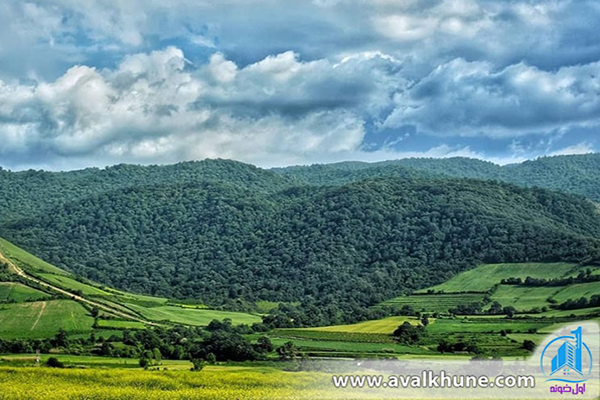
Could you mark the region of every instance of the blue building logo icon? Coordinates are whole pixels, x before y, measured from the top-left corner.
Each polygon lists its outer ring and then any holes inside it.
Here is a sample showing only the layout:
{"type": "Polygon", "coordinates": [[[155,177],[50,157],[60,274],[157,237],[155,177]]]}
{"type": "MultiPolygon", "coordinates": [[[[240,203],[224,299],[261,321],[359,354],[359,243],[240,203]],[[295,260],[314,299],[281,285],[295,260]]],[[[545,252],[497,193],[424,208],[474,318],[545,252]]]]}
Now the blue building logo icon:
{"type": "Polygon", "coordinates": [[[588,347],[582,340],[582,328],[580,327],[570,332],[571,336],[561,336],[554,339],[546,345],[542,353],[540,361],[542,372],[550,378],[546,381],[579,382],[584,382],[591,373],[592,364],[592,354],[588,347]]]}

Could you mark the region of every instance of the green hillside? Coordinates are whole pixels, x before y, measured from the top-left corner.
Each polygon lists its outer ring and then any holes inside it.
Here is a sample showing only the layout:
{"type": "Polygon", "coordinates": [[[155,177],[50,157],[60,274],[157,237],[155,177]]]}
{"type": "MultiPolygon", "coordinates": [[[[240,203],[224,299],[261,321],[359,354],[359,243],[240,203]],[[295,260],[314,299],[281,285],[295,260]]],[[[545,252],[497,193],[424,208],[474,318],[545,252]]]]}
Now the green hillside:
{"type": "MultiPolygon", "coordinates": [[[[105,285],[136,293],[145,293],[166,298],[201,299],[206,305],[238,308],[245,302],[267,301],[304,304],[300,308],[317,307],[316,316],[294,318],[298,324],[337,324],[365,318],[371,305],[404,292],[441,283],[480,261],[501,262],[579,260],[597,252],[600,234],[600,218],[593,205],[583,199],[539,189],[525,189],[502,183],[461,180],[408,179],[387,178],[361,181],[338,187],[298,188],[274,192],[257,191],[224,183],[205,182],[128,188],[70,203],[56,208],[51,212],[4,226],[2,230],[11,240],[76,274],[105,285]]],[[[102,294],[95,288],[86,294],[102,294]]],[[[57,278],[45,276],[58,284],[57,278]]]]}
{"type": "Polygon", "coordinates": [[[8,302],[12,301],[16,302],[20,302],[32,300],[39,300],[50,297],[47,293],[31,288],[20,283],[10,282],[0,282],[0,302],[8,302]]]}
{"type": "Polygon", "coordinates": [[[346,162],[342,163],[281,168],[273,170],[281,175],[311,184],[342,184],[373,177],[442,176],[482,179],[508,182],[527,187],[536,186],[585,196],[595,201],[600,201],[600,154],[544,157],[518,164],[503,166],[480,160],[456,157],[444,159],[428,158],[417,158],[396,160],[374,163],[346,162]]]}
{"type": "MultiPolygon", "coordinates": [[[[411,295],[393,298],[379,304],[399,311],[404,307],[409,306],[416,311],[434,313],[447,313],[459,306],[468,306],[478,302],[482,313],[488,310],[493,302],[497,302],[503,307],[513,307],[518,312],[524,313],[536,309],[543,315],[560,315],[562,311],[555,309],[561,304],[569,300],[577,300],[583,297],[589,300],[595,295],[600,295],[600,280],[596,281],[600,267],[596,265],[581,265],[566,263],[523,263],[519,264],[492,264],[482,265],[459,274],[445,283],[420,290],[411,295]],[[526,283],[528,277],[547,281],[532,286],[526,283]],[[578,282],[577,279],[587,272],[590,282],[578,282]],[[521,284],[506,283],[510,279],[521,279],[521,284]]],[[[594,307],[571,310],[577,313],[585,312],[594,313],[594,307]]]]}
{"type": "Polygon", "coordinates": [[[52,301],[29,302],[14,304],[0,304],[0,338],[4,339],[21,338],[42,338],[54,336],[61,328],[71,334],[82,333],[89,333],[92,329],[93,319],[84,307],[74,301],[66,300],[56,300],[52,301]]]}
{"type": "Polygon", "coordinates": [[[460,292],[485,292],[489,290],[503,279],[514,277],[525,279],[528,275],[535,278],[544,278],[548,279],[569,276],[576,274],[577,268],[575,264],[569,263],[520,263],[518,264],[493,264],[483,265],[462,273],[442,284],[418,291],[417,293],[424,293],[429,291],[453,293],[460,292]]]}
{"type": "Polygon", "coordinates": [[[82,334],[87,335],[93,332],[102,332],[107,329],[114,330],[114,335],[120,330],[143,329],[148,326],[142,321],[158,321],[163,324],[172,325],[178,324],[194,326],[206,326],[214,319],[220,320],[228,318],[235,324],[250,324],[262,321],[259,316],[245,313],[209,310],[202,304],[184,305],[161,298],[125,292],[106,287],[90,281],[83,282],[68,272],[56,267],[21,249],[4,239],[0,239],[0,255],[7,257],[32,277],[96,303],[108,307],[101,310],[101,317],[109,318],[95,321],[89,310],[93,304],[66,300],[35,301],[51,298],[50,293],[56,296],[66,298],[70,297],[46,287],[44,292],[34,287],[42,288],[39,284],[12,274],[3,276],[11,276],[21,282],[0,282],[0,339],[27,338],[48,338],[54,336],[61,328],[71,335],[82,334]],[[132,320],[111,311],[124,313],[140,319],[132,320]]]}

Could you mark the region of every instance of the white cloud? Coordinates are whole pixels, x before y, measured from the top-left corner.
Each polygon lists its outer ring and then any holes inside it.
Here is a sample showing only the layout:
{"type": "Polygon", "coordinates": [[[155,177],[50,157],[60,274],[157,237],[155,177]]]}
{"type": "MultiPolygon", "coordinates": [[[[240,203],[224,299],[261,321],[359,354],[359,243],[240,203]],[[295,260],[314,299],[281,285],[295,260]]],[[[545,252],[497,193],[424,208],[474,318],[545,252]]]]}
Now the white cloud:
{"type": "Polygon", "coordinates": [[[574,155],[589,154],[594,152],[594,146],[587,142],[583,142],[578,144],[571,146],[566,147],[549,153],[550,156],[567,155],[574,155]]]}
{"type": "Polygon", "coordinates": [[[489,62],[468,62],[459,58],[438,67],[428,76],[416,83],[411,89],[396,96],[396,107],[384,124],[389,127],[412,125],[417,126],[420,131],[436,135],[511,137],[575,126],[592,126],[600,124],[600,62],[563,68],[552,73],[521,63],[497,71],[489,62]]]}

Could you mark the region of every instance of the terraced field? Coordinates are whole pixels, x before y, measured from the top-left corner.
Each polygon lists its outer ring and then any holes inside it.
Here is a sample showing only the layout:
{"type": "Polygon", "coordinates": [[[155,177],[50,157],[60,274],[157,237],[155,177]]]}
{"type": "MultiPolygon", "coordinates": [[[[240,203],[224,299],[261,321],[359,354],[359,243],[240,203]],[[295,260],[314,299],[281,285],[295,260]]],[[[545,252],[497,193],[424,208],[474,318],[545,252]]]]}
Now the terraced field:
{"type": "Polygon", "coordinates": [[[592,295],[600,295],[600,282],[590,282],[588,283],[574,284],[564,288],[552,297],[560,303],[572,299],[576,300],[582,297],[585,297],[589,299],[592,295]]]}
{"type": "Polygon", "coordinates": [[[499,285],[491,297],[492,301],[497,301],[503,306],[512,306],[521,311],[530,310],[536,308],[549,307],[551,304],[546,300],[553,296],[563,288],[559,287],[526,287],[510,285],[499,285]]]}
{"type": "Polygon", "coordinates": [[[433,290],[437,292],[442,291],[449,293],[472,291],[485,292],[489,290],[503,279],[514,277],[524,279],[528,276],[535,278],[551,279],[577,275],[578,270],[575,264],[565,263],[521,263],[517,264],[486,264],[464,272],[444,283],[430,288],[419,291],[419,293],[425,293],[429,290],[433,290]]]}
{"type": "Polygon", "coordinates": [[[107,292],[95,287],[78,281],[67,276],[45,273],[41,273],[37,275],[45,281],[56,285],[63,288],[76,291],[81,291],[82,294],[90,296],[113,296],[107,292]]]}
{"type": "Polygon", "coordinates": [[[20,283],[10,282],[0,282],[0,302],[13,301],[18,302],[22,302],[32,300],[38,300],[50,297],[47,293],[31,288],[20,283]]]}
{"type": "Polygon", "coordinates": [[[18,338],[41,338],[54,336],[61,328],[70,333],[89,333],[92,329],[93,319],[84,307],[74,301],[68,300],[52,300],[46,301],[0,305],[0,337],[5,339],[18,338]]]}
{"type": "Polygon", "coordinates": [[[136,321],[114,320],[110,320],[98,319],[98,327],[101,328],[128,329],[145,329],[146,325],[140,322],[136,321]]]}
{"type": "Polygon", "coordinates": [[[199,326],[208,325],[213,319],[222,320],[226,318],[230,318],[233,324],[246,324],[250,325],[254,323],[263,321],[260,316],[237,312],[233,312],[202,309],[193,309],[173,306],[145,307],[134,304],[128,304],[129,307],[148,319],[154,321],[170,321],[183,324],[199,326]]]}
{"type": "Polygon", "coordinates": [[[306,328],[306,330],[326,332],[339,332],[362,333],[373,333],[392,334],[395,329],[404,322],[407,321],[414,325],[420,324],[420,320],[414,317],[398,316],[377,320],[367,321],[350,325],[343,325],[320,327],[310,328],[306,328]]]}

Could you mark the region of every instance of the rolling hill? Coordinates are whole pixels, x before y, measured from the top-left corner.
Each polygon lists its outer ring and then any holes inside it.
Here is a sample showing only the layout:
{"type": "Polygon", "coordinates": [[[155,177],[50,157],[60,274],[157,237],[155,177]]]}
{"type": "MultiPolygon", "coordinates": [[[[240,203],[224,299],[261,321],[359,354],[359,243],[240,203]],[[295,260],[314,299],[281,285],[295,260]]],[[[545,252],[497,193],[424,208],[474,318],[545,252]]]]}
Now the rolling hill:
{"type": "Polygon", "coordinates": [[[2,226],[2,232],[6,237],[54,264],[87,278],[119,289],[165,297],[199,299],[213,306],[230,305],[265,300],[279,302],[301,302],[319,305],[316,320],[340,322],[363,315],[360,310],[406,291],[441,283],[478,262],[577,261],[596,253],[600,234],[600,217],[591,203],[571,196],[538,189],[525,189],[503,183],[466,180],[415,178],[382,178],[356,182],[341,186],[300,187],[274,192],[257,191],[227,183],[208,182],[167,184],[121,189],[62,205],[47,213],[2,226]]]}
{"type": "Polygon", "coordinates": [[[480,160],[459,157],[443,159],[435,158],[412,158],[374,163],[354,162],[347,162],[332,164],[278,168],[273,170],[281,175],[311,184],[342,184],[373,177],[444,176],[503,181],[526,187],[540,187],[584,196],[600,203],[600,154],[562,156],[544,157],[522,163],[503,166],[480,160]]]}
{"type": "Polygon", "coordinates": [[[30,338],[36,339],[53,337],[61,328],[69,334],[87,336],[92,332],[111,335],[121,333],[120,330],[138,330],[153,326],[172,326],[176,325],[205,326],[215,319],[222,320],[228,318],[235,324],[250,324],[261,321],[260,315],[209,309],[201,304],[183,304],[164,298],[159,298],[120,291],[77,277],[38,258],[0,237],[0,340],[30,338]],[[98,319],[92,315],[92,308],[99,308],[98,319]]]}
{"type": "Polygon", "coordinates": [[[40,271],[40,277],[59,286],[68,286],[84,295],[110,297],[102,287],[80,285],[87,279],[116,289],[163,298],[186,299],[233,311],[258,310],[261,303],[286,303],[297,324],[339,324],[373,317],[370,307],[390,298],[444,282],[480,263],[541,262],[576,262],[598,256],[600,245],[600,217],[595,206],[584,198],[538,188],[527,188],[499,181],[506,180],[522,186],[546,186],[594,197],[597,155],[540,159],[529,163],[502,167],[482,161],[463,159],[407,159],[374,164],[350,163],[268,170],[227,160],[210,160],[166,166],[125,166],[56,173],[37,171],[12,172],[0,169],[0,234],[25,249],[63,270],[40,271]]]}

